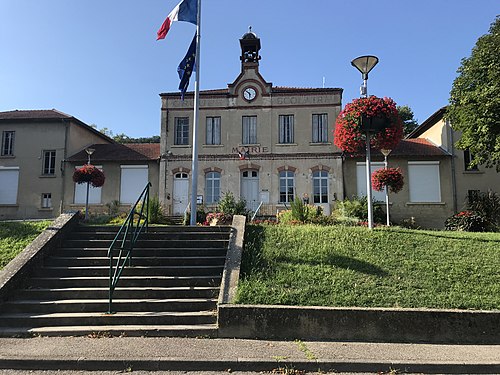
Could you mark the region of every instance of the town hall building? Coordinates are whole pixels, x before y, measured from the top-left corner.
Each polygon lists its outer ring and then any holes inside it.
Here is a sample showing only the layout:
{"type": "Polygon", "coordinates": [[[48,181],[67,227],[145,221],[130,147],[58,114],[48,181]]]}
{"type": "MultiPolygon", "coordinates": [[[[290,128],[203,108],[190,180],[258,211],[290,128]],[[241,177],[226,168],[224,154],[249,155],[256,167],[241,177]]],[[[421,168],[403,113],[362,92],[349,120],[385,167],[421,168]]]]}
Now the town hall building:
{"type": "MultiPolygon", "coordinates": [[[[260,39],[250,30],[240,39],[241,51],[241,74],[225,89],[200,91],[199,125],[197,130],[199,150],[198,201],[209,207],[215,205],[224,193],[229,192],[246,200],[248,209],[255,210],[260,203],[274,210],[287,207],[296,196],[323,207],[325,214],[330,213],[332,203],[337,199],[343,199],[343,178],[341,150],[333,146],[332,126],[341,109],[342,88],[305,88],[277,87],[266,81],[259,72],[260,50],[260,39]]],[[[184,100],[176,93],[162,93],[160,184],[159,190],[160,200],[168,212],[175,215],[186,211],[189,200],[191,172],[194,93],[186,93],[184,100]]]]}

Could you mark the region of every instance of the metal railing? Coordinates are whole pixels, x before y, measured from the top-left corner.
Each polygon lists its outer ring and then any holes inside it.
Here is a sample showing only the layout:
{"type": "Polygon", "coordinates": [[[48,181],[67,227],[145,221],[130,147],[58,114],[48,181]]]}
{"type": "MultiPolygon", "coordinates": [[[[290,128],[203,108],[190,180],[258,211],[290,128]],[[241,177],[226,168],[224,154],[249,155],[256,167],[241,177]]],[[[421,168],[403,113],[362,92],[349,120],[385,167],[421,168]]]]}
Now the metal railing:
{"type": "Polygon", "coordinates": [[[149,219],[148,215],[149,209],[149,189],[152,185],[149,181],[148,183],[131,209],[125,221],[120,228],[108,250],[109,265],[109,300],[108,313],[112,315],[112,300],[114,291],[125,267],[131,265],[132,256],[132,252],[140,234],[144,228],[147,233],[149,219]],[[118,257],[113,257],[116,252],[118,257]]]}

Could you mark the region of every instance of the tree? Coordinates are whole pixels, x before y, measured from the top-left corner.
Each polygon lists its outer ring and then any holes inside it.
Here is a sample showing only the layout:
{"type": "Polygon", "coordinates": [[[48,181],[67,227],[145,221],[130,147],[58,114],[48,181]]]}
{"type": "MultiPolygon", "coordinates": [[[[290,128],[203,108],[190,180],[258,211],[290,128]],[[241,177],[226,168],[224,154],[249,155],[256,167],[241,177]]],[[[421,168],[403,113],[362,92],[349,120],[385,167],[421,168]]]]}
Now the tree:
{"type": "Polygon", "coordinates": [[[471,165],[483,164],[487,167],[495,167],[498,173],[500,169],[500,65],[498,61],[500,54],[500,15],[496,19],[491,25],[489,33],[480,37],[473,49],[470,57],[462,59],[461,65],[457,71],[458,75],[453,84],[449,100],[450,104],[447,109],[446,117],[450,122],[453,129],[463,132],[457,146],[462,149],[469,149],[472,157],[471,165]]]}
{"type": "Polygon", "coordinates": [[[397,109],[399,113],[399,115],[403,122],[403,127],[404,135],[406,136],[412,132],[417,126],[418,128],[418,121],[414,118],[414,114],[412,110],[409,106],[405,105],[403,106],[397,106],[397,109]]]}
{"type": "Polygon", "coordinates": [[[160,143],[160,136],[154,135],[156,136],[134,138],[130,137],[123,133],[115,135],[112,138],[117,142],[122,144],[131,143],[160,143]]]}

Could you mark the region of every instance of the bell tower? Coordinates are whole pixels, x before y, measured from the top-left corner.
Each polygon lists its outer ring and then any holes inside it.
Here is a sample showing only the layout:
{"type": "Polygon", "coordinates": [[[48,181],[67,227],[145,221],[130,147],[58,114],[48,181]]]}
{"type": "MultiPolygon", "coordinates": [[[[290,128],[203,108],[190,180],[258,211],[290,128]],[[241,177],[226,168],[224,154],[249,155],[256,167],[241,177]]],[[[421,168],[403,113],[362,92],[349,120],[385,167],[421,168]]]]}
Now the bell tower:
{"type": "Polygon", "coordinates": [[[260,40],[254,32],[253,33],[250,25],[248,32],[244,34],[240,40],[241,52],[240,59],[242,63],[242,72],[245,68],[252,67],[258,67],[260,58],[259,52],[261,47],[260,40]]]}

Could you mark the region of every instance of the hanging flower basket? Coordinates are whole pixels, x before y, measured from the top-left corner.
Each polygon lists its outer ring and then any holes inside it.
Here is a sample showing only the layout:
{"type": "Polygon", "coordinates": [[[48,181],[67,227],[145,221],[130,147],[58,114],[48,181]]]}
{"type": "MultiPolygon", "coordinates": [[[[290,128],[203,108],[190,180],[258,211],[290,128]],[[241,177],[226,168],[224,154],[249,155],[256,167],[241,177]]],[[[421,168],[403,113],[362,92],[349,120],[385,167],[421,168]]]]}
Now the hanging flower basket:
{"type": "Polygon", "coordinates": [[[94,187],[100,187],[104,185],[105,179],[104,173],[93,165],[86,164],[80,168],[75,169],[73,176],[73,181],[78,184],[86,183],[90,183],[94,187]]]}
{"type": "Polygon", "coordinates": [[[392,193],[397,193],[403,189],[404,183],[404,178],[401,172],[400,168],[388,168],[386,169],[380,169],[373,172],[371,177],[373,189],[377,191],[381,191],[387,186],[392,193]]]}
{"type": "Polygon", "coordinates": [[[367,131],[370,135],[370,143],[372,148],[379,149],[394,149],[395,147],[403,137],[403,124],[396,108],[396,103],[390,98],[379,98],[375,96],[356,99],[346,105],[337,118],[334,133],[334,141],[335,145],[344,151],[355,154],[359,153],[366,145],[367,131]]]}

